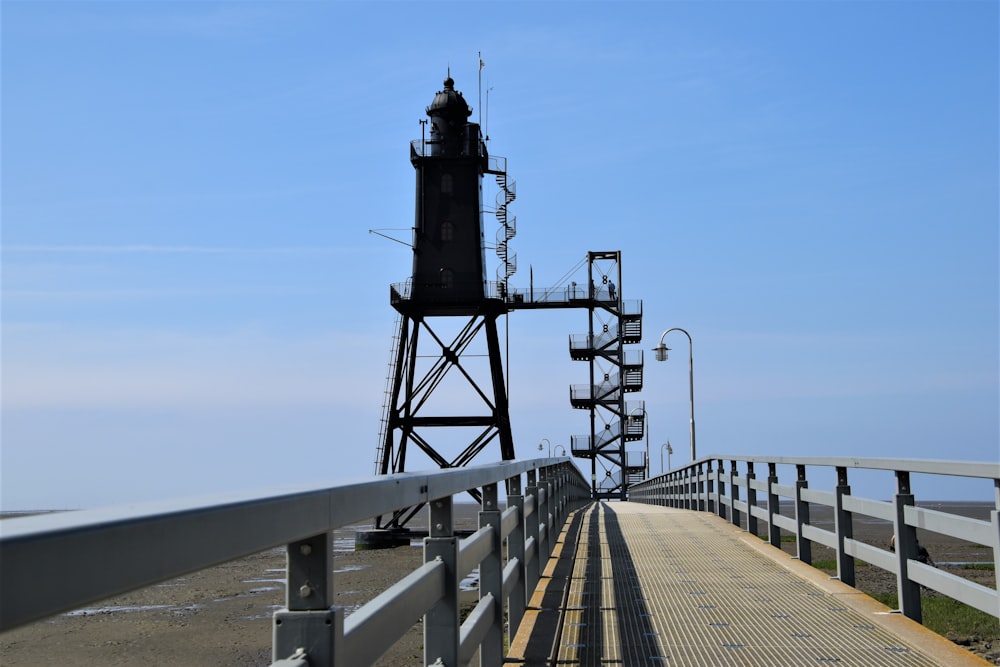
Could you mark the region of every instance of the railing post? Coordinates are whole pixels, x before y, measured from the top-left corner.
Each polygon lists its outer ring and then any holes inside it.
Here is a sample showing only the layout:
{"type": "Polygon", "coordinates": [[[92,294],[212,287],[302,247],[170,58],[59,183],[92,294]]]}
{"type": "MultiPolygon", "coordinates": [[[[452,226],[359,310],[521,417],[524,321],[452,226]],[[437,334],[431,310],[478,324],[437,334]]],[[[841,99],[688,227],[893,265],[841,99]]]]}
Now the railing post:
{"type": "Polygon", "coordinates": [[[339,654],[343,645],[344,609],[331,607],[333,596],[333,574],[332,539],[329,533],[322,533],[287,545],[287,574],[286,607],[274,613],[273,626],[272,660],[276,662],[290,657],[300,649],[304,650],[310,665],[327,666],[346,664],[339,654]]]}
{"type": "Polygon", "coordinates": [[[556,527],[558,518],[558,469],[555,467],[549,467],[545,471],[546,505],[546,537],[545,541],[546,545],[545,554],[546,561],[554,549],[555,543],[558,537],[558,528],[556,527]]]}
{"type": "Polygon", "coordinates": [[[517,563],[516,567],[518,580],[517,585],[512,588],[508,601],[508,637],[513,639],[525,611],[526,601],[525,537],[524,497],[522,493],[521,477],[518,475],[507,480],[507,506],[517,508],[517,523],[507,538],[507,554],[508,562],[516,559],[517,563]]]}
{"type": "Polygon", "coordinates": [[[697,510],[697,466],[692,464],[686,469],[684,478],[685,482],[684,493],[685,491],[684,508],[692,510],[697,510]]]}
{"type": "Polygon", "coordinates": [[[525,542],[532,541],[534,550],[534,557],[529,561],[525,563],[525,587],[529,598],[538,583],[540,572],[539,524],[539,506],[538,497],[537,474],[536,470],[529,470],[527,474],[527,485],[525,491],[525,511],[532,510],[525,518],[525,542]]]}
{"type": "Polygon", "coordinates": [[[709,512],[715,513],[716,509],[714,501],[715,500],[714,493],[715,486],[713,477],[714,475],[713,462],[710,458],[706,463],[706,480],[703,487],[705,492],[704,509],[709,512]]]}
{"type": "Polygon", "coordinates": [[[480,563],[479,569],[480,587],[479,595],[480,599],[492,594],[494,602],[494,619],[480,647],[480,664],[484,666],[500,665],[503,661],[503,634],[504,614],[502,550],[500,531],[501,513],[498,507],[498,492],[497,483],[483,486],[482,507],[479,516],[479,528],[489,527],[493,534],[493,547],[485,558],[480,563]]]}
{"type": "Polygon", "coordinates": [[[560,467],[556,476],[557,487],[556,496],[558,511],[555,519],[556,529],[556,537],[558,537],[567,515],[570,501],[570,487],[569,472],[564,463],[560,467]]]}
{"type": "Polygon", "coordinates": [[[754,463],[748,461],[746,477],[747,481],[747,531],[758,537],[758,520],[753,511],[757,504],[757,490],[753,485],[756,480],[754,469],[754,463]]]}
{"type": "Polygon", "coordinates": [[[449,667],[458,664],[460,634],[459,611],[459,592],[457,566],[458,556],[458,541],[453,533],[453,499],[449,496],[430,501],[430,517],[429,536],[424,542],[424,562],[439,560],[445,563],[445,590],[442,598],[424,615],[424,665],[430,665],[437,661],[449,667]]]}
{"type": "MultiPolygon", "coordinates": [[[[707,511],[709,507],[708,489],[706,487],[706,479],[708,476],[708,471],[703,469],[704,464],[700,462],[697,466],[697,509],[700,511],[707,511]]],[[[710,461],[707,464],[710,471],[711,465],[710,461]]]]}
{"type": "MultiPolygon", "coordinates": [[[[994,539],[993,549],[994,569],[994,573],[1000,573],[1000,479],[994,479],[994,508],[991,512],[992,533],[991,534],[994,539]]],[[[1000,582],[996,585],[1000,590],[1000,582]]]]}
{"type": "Polygon", "coordinates": [[[674,474],[673,484],[674,506],[680,508],[685,508],[687,500],[688,490],[686,487],[686,482],[688,474],[687,469],[683,469],[674,474]]]}
{"type": "Polygon", "coordinates": [[[729,480],[731,507],[731,523],[736,526],[741,526],[741,514],[737,508],[736,504],[740,497],[739,486],[737,482],[738,472],[736,460],[732,460],[730,468],[729,480]]]}
{"type": "Polygon", "coordinates": [[[703,486],[704,494],[704,510],[716,514],[715,495],[715,473],[712,459],[706,462],[705,475],[705,481],[703,486]]]}
{"type": "Polygon", "coordinates": [[[781,545],[780,528],[774,523],[774,514],[780,514],[779,499],[778,495],[772,489],[778,483],[778,479],[775,462],[768,462],[768,487],[767,491],[768,495],[768,531],[769,543],[773,546],[780,549],[781,545]]]}
{"type": "Polygon", "coordinates": [[[536,513],[538,517],[538,566],[539,572],[543,571],[551,549],[551,485],[549,477],[550,473],[549,468],[540,468],[536,500],[536,513]]]}
{"type": "Polygon", "coordinates": [[[553,466],[550,476],[552,497],[551,501],[552,529],[553,535],[550,544],[554,545],[558,538],[559,532],[561,528],[561,517],[563,516],[564,498],[564,483],[565,473],[561,465],[553,466]]]}
{"type": "Polygon", "coordinates": [[[808,482],[806,474],[806,466],[802,464],[796,464],[797,476],[795,487],[796,540],[798,558],[803,562],[811,565],[811,541],[803,537],[803,526],[809,523],[809,503],[802,499],[802,490],[808,487],[808,482]]]}
{"type": "Polygon", "coordinates": [[[851,586],[855,585],[855,559],[845,552],[845,541],[853,538],[853,519],[852,514],[843,508],[843,497],[851,494],[846,467],[836,467],[837,483],[835,494],[835,509],[834,513],[835,525],[835,531],[837,542],[837,561],[838,577],[841,582],[851,586]]]}
{"type": "Polygon", "coordinates": [[[895,548],[898,568],[897,587],[900,610],[904,615],[918,623],[922,622],[922,614],[919,584],[910,580],[908,573],[908,560],[918,558],[918,549],[916,528],[905,523],[905,506],[914,505],[915,499],[911,491],[909,471],[896,471],[897,492],[894,497],[895,514],[894,523],[895,548]]]}
{"type": "Polygon", "coordinates": [[[714,497],[715,509],[716,514],[721,518],[725,519],[727,516],[725,504],[722,502],[726,492],[726,486],[724,481],[724,461],[718,458],[714,476],[716,484],[714,497]]]}

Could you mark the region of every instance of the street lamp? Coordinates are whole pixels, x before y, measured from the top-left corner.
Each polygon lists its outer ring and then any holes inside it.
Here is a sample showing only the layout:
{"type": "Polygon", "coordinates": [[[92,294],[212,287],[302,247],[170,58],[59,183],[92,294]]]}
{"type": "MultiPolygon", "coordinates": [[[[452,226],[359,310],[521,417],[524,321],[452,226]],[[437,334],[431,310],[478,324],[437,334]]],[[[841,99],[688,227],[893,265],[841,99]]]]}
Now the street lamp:
{"type": "Polygon", "coordinates": [[[672,447],[668,439],[668,442],[661,446],[660,456],[661,460],[661,474],[665,473],[665,472],[671,468],[670,457],[673,452],[672,447]],[[667,468],[664,468],[663,461],[663,452],[665,449],[667,452],[667,468]]]}
{"type": "Polygon", "coordinates": [[[561,445],[562,444],[557,444],[555,447],[556,452],[555,452],[558,457],[559,453],[559,449],[562,449],[562,456],[566,456],[566,451],[565,446],[561,445]]]}
{"type": "Polygon", "coordinates": [[[694,405],[693,360],[693,342],[689,333],[681,328],[670,328],[662,334],[659,344],[654,349],[656,361],[667,361],[669,349],[664,343],[665,336],[673,331],[679,331],[683,333],[688,337],[689,343],[689,381],[690,403],[690,439],[691,459],[693,463],[696,459],[696,449],[695,428],[694,405]]]}
{"type": "Polygon", "coordinates": [[[627,419],[630,424],[634,422],[634,418],[632,415],[636,412],[641,410],[644,418],[643,425],[645,436],[645,442],[646,450],[644,468],[644,479],[649,479],[649,433],[648,414],[644,406],[642,407],[637,407],[630,411],[627,419]]]}
{"type": "Polygon", "coordinates": [[[542,438],[538,445],[538,449],[541,453],[544,449],[542,443],[545,442],[548,446],[548,454],[551,459],[552,452],[552,447],[550,441],[546,438],[542,438]]]}

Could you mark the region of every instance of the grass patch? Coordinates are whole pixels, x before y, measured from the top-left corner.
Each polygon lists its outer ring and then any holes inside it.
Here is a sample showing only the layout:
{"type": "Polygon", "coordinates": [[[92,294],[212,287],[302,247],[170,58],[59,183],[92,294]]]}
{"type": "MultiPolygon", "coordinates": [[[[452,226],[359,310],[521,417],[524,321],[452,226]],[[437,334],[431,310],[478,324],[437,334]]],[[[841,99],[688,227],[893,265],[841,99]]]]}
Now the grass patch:
{"type": "MultiPolygon", "coordinates": [[[[945,637],[964,637],[988,639],[1000,637],[1000,626],[998,626],[997,618],[950,598],[921,598],[923,626],[945,637]]],[[[887,594],[871,596],[892,609],[899,609],[897,594],[887,594]]]]}
{"type": "Polygon", "coordinates": [[[995,570],[995,565],[987,563],[978,563],[976,564],[970,564],[962,565],[960,569],[973,570],[991,571],[995,570]]]}

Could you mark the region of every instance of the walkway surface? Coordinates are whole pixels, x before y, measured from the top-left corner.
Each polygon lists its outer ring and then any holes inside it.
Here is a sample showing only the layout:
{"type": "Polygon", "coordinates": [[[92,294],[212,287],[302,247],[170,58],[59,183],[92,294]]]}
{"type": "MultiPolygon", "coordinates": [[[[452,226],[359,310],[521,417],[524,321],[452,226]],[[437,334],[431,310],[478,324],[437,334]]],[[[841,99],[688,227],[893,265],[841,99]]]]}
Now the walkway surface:
{"type": "Polygon", "coordinates": [[[984,661],[899,614],[889,614],[887,609],[867,596],[794,559],[713,514],[638,504],[640,503],[595,503],[570,515],[512,646],[507,663],[531,665],[742,666],[838,665],[842,667],[987,665],[984,661]]]}

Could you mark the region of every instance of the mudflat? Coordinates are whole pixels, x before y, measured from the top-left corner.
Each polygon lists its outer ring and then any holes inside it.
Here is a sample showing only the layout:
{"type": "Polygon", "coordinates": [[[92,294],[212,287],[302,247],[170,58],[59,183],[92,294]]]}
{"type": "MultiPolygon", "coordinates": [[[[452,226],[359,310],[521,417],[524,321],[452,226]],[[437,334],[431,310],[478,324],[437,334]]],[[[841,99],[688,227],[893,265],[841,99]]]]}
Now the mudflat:
{"type": "MultiPolygon", "coordinates": [[[[0,663],[5,667],[48,665],[181,665],[204,664],[260,666],[271,663],[271,614],[284,604],[285,555],[283,549],[275,549],[205,570],[0,634],[0,663]]],[[[385,550],[335,553],[335,604],[353,611],[422,564],[422,550],[414,545],[385,550]]],[[[941,568],[992,587],[996,576],[992,570],[967,568],[964,564],[988,560],[989,551],[957,540],[923,532],[918,537],[941,568]]],[[[376,665],[422,665],[422,622],[414,617],[414,624],[400,641],[388,649],[376,665]]],[[[869,593],[895,593],[895,576],[870,566],[857,568],[857,587],[869,593]]],[[[1000,623],[995,637],[950,638],[1000,666],[1000,623]]],[[[885,548],[891,531],[886,524],[860,523],[854,529],[856,539],[885,548]]],[[[457,526],[474,527],[476,506],[456,505],[457,526]]],[[[833,558],[832,552],[814,545],[814,563],[833,558]]],[[[794,543],[783,543],[784,549],[794,549],[794,543]]]]}

